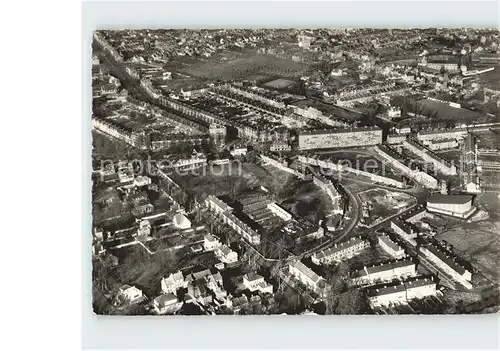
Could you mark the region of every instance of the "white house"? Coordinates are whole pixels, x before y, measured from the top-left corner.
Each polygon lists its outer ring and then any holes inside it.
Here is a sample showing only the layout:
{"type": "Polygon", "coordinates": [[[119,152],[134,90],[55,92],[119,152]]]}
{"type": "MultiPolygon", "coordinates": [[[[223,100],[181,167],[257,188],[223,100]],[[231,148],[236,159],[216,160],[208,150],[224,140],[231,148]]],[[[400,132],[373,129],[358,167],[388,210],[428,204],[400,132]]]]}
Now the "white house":
{"type": "Polygon", "coordinates": [[[226,245],[222,245],[215,250],[215,255],[219,258],[221,262],[228,264],[237,262],[238,260],[238,256],[236,252],[232,250],[226,245]]]}
{"type": "Polygon", "coordinates": [[[243,277],[243,285],[244,285],[246,289],[250,290],[252,292],[259,291],[263,293],[273,293],[273,286],[265,281],[264,277],[254,272],[250,272],[252,273],[245,274],[243,277]]]}
{"type": "Polygon", "coordinates": [[[124,299],[127,303],[131,304],[136,303],[140,301],[144,298],[143,293],[141,290],[133,286],[125,285],[121,287],[120,286],[118,293],[120,297],[124,299]]]}
{"type": "Polygon", "coordinates": [[[176,294],[177,290],[181,288],[186,288],[187,284],[181,271],[179,271],[175,273],[171,273],[168,277],[163,278],[161,281],[161,289],[164,294],[173,293],[171,294],[176,294]]]}
{"type": "Polygon", "coordinates": [[[314,253],[311,257],[312,262],[318,265],[321,264],[329,264],[335,261],[339,261],[343,259],[352,257],[356,255],[366,248],[370,247],[369,242],[360,238],[356,237],[357,238],[352,238],[347,241],[337,244],[332,247],[322,251],[314,253]]]}
{"type": "Polygon", "coordinates": [[[378,243],[381,248],[390,255],[394,258],[398,259],[402,258],[406,256],[404,249],[386,235],[382,235],[378,237],[378,243]]]}
{"type": "Polygon", "coordinates": [[[203,245],[205,250],[208,251],[212,251],[217,249],[221,247],[223,245],[222,244],[219,239],[215,237],[210,234],[208,234],[204,237],[204,241],[203,245]]]}
{"type": "Polygon", "coordinates": [[[139,187],[151,184],[151,180],[149,177],[145,176],[136,176],[134,180],[134,185],[138,187],[139,187]]]}
{"type": "Polygon", "coordinates": [[[326,285],[324,278],[323,278],[317,274],[308,267],[301,262],[297,261],[289,264],[289,273],[309,288],[318,293],[323,291],[326,285]]]}
{"type": "Polygon", "coordinates": [[[417,275],[416,274],[416,264],[409,260],[401,260],[392,262],[384,263],[364,268],[353,273],[353,282],[356,284],[367,284],[379,281],[389,281],[395,278],[405,278],[417,275]]]}
{"type": "Polygon", "coordinates": [[[154,311],[158,314],[170,314],[174,313],[178,311],[182,308],[183,303],[178,300],[177,296],[171,293],[166,293],[168,294],[163,294],[157,297],[153,301],[153,305],[154,311]]]}

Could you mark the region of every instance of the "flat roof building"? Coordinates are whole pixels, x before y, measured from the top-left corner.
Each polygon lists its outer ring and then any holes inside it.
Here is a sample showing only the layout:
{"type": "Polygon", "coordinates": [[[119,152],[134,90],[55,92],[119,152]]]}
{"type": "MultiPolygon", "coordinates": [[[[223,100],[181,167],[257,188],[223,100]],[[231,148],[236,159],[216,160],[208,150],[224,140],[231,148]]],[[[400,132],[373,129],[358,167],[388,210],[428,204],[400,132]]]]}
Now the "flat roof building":
{"type": "Polygon", "coordinates": [[[427,207],[428,211],[436,213],[443,214],[460,218],[465,219],[469,217],[475,212],[476,208],[475,206],[472,206],[472,196],[468,195],[453,195],[433,194],[427,201],[427,207]]]}

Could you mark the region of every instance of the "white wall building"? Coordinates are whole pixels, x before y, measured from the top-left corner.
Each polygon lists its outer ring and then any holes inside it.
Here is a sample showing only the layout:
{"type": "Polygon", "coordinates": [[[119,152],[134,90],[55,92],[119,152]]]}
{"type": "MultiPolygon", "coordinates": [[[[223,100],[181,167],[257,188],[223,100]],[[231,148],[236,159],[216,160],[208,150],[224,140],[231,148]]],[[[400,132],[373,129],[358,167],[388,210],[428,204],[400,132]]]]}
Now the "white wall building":
{"type": "Polygon", "coordinates": [[[308,267],[299,261],[289,263],[289,273],[309,288],[315,292],[320,293],[325,289],[326,283],[324,279],[313,271],[308,267]]]}
{"type": "Polygon", "coordinates": [[[246,288],[252,292],[259,291],[263,293],[273,293],[273,286],[265,281],[263,277],[258,274],[254,272],[250,272],[252,273],[245,274],[243,277],[243,284],[246,288]]]}
{"type": "Polygon", "coordinates": [[[274,202],[267,204],[267,207],[271,212],[285,221],[289,221],[292,219],[292,215],[285,210],[274,202]]]}
{"type": "Polygon", "coordinates": [[[387,307],[397,305],[403,305],[416,298],[424,298],[428,296],[435,296],[437,292],[436,287],[436,283],[433,278],[423,277],[419,277],[411,279],[404,282],[400,282],[387,284],[383,284],[372,286],[367,289],[368,302],[374,307],[387,307]]]}
{"type": "Polygon", "coordinates": [[[164,277],[161,281],[161,289],[164,294],[173,293],[171,294],[176,294],[178,289],[187,287],[187,284],[181,271],[179,271],[175,273],[171,273],[168,277],[164,277]]]}
{"type": "Polygon", "coordinates": [[[153,305],[154,311],[158,314],[172,314],[178,311],[182,308],[183,303],[178,300],[177,296],[170,293],[166,293],[168,294],[163,294],[157,297],[153,301],[153,305]]]}
{"type": "Polygon", "coordinates": [[[382,282],[391,280],[395,278],[405,278],[417,275],[416,274],[416,264],[409,260],[402,260],[366,267],[353,273],[353,283],[358,285],[375,283],[379,281],[382,282]]]}
{"type": "Polygon", "coordinates": [[[400,259],[406,256],[404,249],[386,235],[382,235],[378,237],[378,243],[381,248],[390,255],[394,258],[399,259],[400,259]]]}
{"type": "Polygon", "coordinates": [[[382,130],[377,127],[365,127],[367,128],[348,129],[303,130],[298,132],[299,143],[299,150],[308,150],[345,147],[368,146],[380,144],[382,143],[382,130]]]}
{"type": "Polygon", "coordinates": [[[333,247],[314,253],[311,257],[312,262],[318,265],[323,264],[329,264],[336,261],[340,261],[344,259],[352,257],[359,253],[363,250],[370,247],[369,242],[360,238],[356,237],[348,240],[339,244],[335,244],[333,247]]]}
{"type": "Polygon", "coordinates": [[[420,247],[420,251],[431,261],[434,263],[448,275],[452,277],[466,287],[470,289],[472,286],[471,282],[472,278],[472,273],[456,262],[456,259],[451,253],[442,251],[442,250],[434,246],[429,244],[429,245],[420,247]]]}
{"type": "Polygon", "coordinates": [[[411,152],[417,155],[425,161],[431,163],[434,167],[436,169],[446,175],[456,175],[457,171],[456,167],[448,161],[442,158],[438,155],[427,149],[422,145],[410,140],[407,140],[402,143],[403,147],[407,149],[411,152]]]}
{"type": "Polygon", "coordinates": [[[143,292],[139,289],[133,286],[125,285],[121,287],[120,287],[118,292],[120,297],[122,297],[127,303],[132,304],[137,302],[143,299],[143,292]]]}
{"type": "Polygon", "coordinates": [[[223,245],[222,244],[219,239],[210,234],[209,234],[204,237],[204,241],[203,245],[205,250],[208,251],[213,251],[221,247],[223,245]]]}
{"type": "Polygon", "coordinates": [[[236,252],[232,250],[226,245],[221,245],[223,246],[219,247],[215,250],[215,254],[219,259],[222,262],[228,264],[234,263],[238,261],[238,256],[236,252]]]}
{"type": "Polygon", "coordinates": [[[476,208],[475,206],[472,206],[472,196],[466,195],[451,195],[433,194],[427,201],[427,210],[430,212],[448,215],[464,219],[469,217],[475,212],[476,208]]]}
{"type": "Polygon", "coordinates": [[[414,246],[416,246],[416,242],[415,239],[417,238],[418,234],[418,230],[413,224],[405,222],[399,219],[395,219],[393,220],[392,220],[390,225],[392,230],[397,234],[406,241],[413,245],[414,246]]]}

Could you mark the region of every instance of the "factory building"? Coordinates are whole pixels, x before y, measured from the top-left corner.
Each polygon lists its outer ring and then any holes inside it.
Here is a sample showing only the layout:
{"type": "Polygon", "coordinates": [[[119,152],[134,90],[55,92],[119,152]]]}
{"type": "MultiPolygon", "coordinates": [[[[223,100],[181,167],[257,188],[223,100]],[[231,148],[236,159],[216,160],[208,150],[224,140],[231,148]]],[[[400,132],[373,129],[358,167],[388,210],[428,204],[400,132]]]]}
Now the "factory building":
{"type": "Polygon", "coordinates": [[[433,194],[427,201],[427,210],[430,212],[438,213],[465,219],[472,215],[476,209],[476,207],[472,205],[472,196],[468,195],[451,195],[433,194]]]}
{"type": "Polygon", "coordinates": [[[304,130],[300,131],[298,137],[300,150],[308,150],[334,148],[345,147],[355,147],[377,145],[382,143],[382,130],[377,127],[365,127],[367,128],[347,129],[332,129],[310,130],[304,130]]]}

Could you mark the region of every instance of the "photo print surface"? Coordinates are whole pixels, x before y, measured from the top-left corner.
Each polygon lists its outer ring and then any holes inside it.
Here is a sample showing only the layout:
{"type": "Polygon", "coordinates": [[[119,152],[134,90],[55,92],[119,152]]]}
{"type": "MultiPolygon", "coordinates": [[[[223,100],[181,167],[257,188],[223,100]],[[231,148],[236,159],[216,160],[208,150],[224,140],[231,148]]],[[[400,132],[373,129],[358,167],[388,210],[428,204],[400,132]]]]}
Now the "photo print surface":
{"type": "Polygon", "coordinates": [[[497,313],[499,309],[500,157],[500,39],[498,29],[322,29],[96,30],[92,37],[92,198],[92,289],[94,313],[101,315],[356,315],[497,313]]]}

